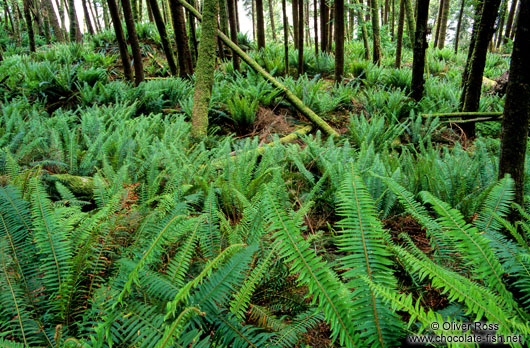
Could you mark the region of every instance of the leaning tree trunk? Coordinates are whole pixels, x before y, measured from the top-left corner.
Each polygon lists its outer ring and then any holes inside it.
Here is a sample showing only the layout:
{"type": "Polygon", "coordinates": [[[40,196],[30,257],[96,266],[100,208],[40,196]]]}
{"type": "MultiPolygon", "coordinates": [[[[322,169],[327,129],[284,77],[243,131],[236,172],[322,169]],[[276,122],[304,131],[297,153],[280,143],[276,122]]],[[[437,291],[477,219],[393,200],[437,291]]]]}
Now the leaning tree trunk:
{"type": "Polygon", "coordinates": [[[135,79],[135,84],[138,85],[144,80],[144,75],[142,58],[140,46],[136,31],[131,5],[129,0],[121,0],[125,22],[128,33],[129,41],[131,45],[132,52],[134,61],[135,79]]]}
{"type": "Polygon", "coordinates": [[[283,22],[284,44],[284,63],[285,69],[284,73],[286,76],[289,75],[289,41],[289,34],[288,32],[289,26],[286,6],[287,8],[286,0],[282,0],[282,6],[283,22]]]}
{"type": "Polygon", "coordinates": [[[271,24],[272,36],[274,42],[276,42],[276,34],[274,18],[274,11],[273,0],[268,0],[269,10],[269,15],[271,24]]]}
{"type": "Polygon", "coordinates": [[[256,11],[257,33],[257,38],[258,50],[261,49],[265,48],[265,30],[264,17],[263,0],[255,0],[256,2],[256,11]]]}
{"type": "Polygon", "coordinates": [[[503,43],[505,44],[507,43],[511,33],[513,20],[514,18],[515,12],[517,5],[518,0],[512,0],[507,20],[503,43]]]}
{"type": "Polygon", "coordinates": [[[440,34],[439,32],[438,47],[439,49],[443,49],[445,45],[445,42],[447,29],[449,14],[450,4],[450,0],[444,0],[443,4],[443,8],[441,20],[440,25],[441,23],[440,34]]]}
{"type": "Polygon", "coordinates": [[[345,34],[344,29],[344,0],[335,0],[335,17],[336,21],[335,26],[335,80],[337,83],[341,83],[343,78],[344,72],[344,38],[345,34]]]}
{"type": "MultiPolygon", "coordinates": [[[[523,204],[524,186],[524,168],[528,135],[528,126],[530,119],[530,71],[526,65],[530,60],[530,28],[529,21],[519,21],[514,29],[516,33],[511,61],[502,123],[501,146],[499,165],[499,178],[503,178],[506,174],[510,174],[515,182],[515,202],[521,205],[523,204]]],[[[520,14],[521,18],[530,18],[530,1],[522,0],[520,6],[520,14]]]]}
{"type": "Polygon", "coordinates": [[[314,16],[313,14],[314,26],[314,34],[315,52],[315,56],[318,57],[319,52],[319,48],[318,29],[318,21],[317,12],[318,14],[317,5],[317,1],[319,0],[313,0],[313,8],[314,16]]]}
{"type": "MultiPolygon", "coordinates": [[[[462,107],[462,111],[467,112],[474,112],[478,111],[479,106],[483,75],[488,47],[492,37],[494,29],[494,25],[501,0],[485,0],[482,9],[478,31],[471,58],[467,63],[469,67],[469,74],[465,83],[466,84],[464,100],[462,107]]],[[[468,137],[473,137],[475,132],[475,127],[474,123],[467,123],[462,128],[468,137]]]]}
{"type": "Polygon", "coordinates": [[[403,38],[404,14],[405,9],[404,8],[404,4],[405,0],[401,0],[400,3],[399,15],[397,33],[396,53],[395,62],[395,67],[399,69],[401,66],[401,58],[402,46],[403,38]]]}
{"type": "Polygon", "coordinates": [[[168,63],[169,69],[172,75],[175,76],[177,75],[177,69],[169,39],[167,33],[165,25],[163,21],[162,16],[160,10],[158,6],[157,0],[148,0],[147,3],[151,10],[154,21],[159,33],[163,49],[168,63]]]}
{"type": "Polygon", "coordinates": [[[207,136],[209,103],[211,98],[211,92],[214,80],[214,74],[216,59],[215,55],[217,38],[217,27],[218,5],[217,0],[204,0],[203,4],[201,38],[199,46],[199,51],[197,65],[196,78],[193,101],[192,122],[192,127],[191,134],[194,139],[202,139],[207,136]]]}
{"type": "Polygon", "coordinates": [[[327,0],[320,0],[320,29],[321,51],[323,52],[327,52],[328,43],[327,45],[328,34],[327,32],[329,17],[329,8],[327,4],[327,0]]]}
{"type": "Polygon", "coordinates": [[[34,32],[33,25],[31,17],[29,2],[29,0],[23,0],[23,5],[24,17],[26,22],[28,33],[29,45],[31,53],[36,51],[34,32]]]}
{"type": "Polygon", "coordinates": [[[380,32],[380,22],[378,7],[378,0],[371,0],[372,6],[372,20],[373,42],[373,62],[376,64],[380,64],[382,58],[381,55],[380,32]]]}
{"type": "MultiPolygon", "coordinates": [[[[236,45],[238,44],[237,33],[237,26],[236,19],[235,4],[234,0],[227,0],[228,16],[229,20],[230,34],[231,39],[236,45]]],[[[232,58],[234,70],[239,71],[240,67],[239,58],[234,50],[232,53],[232,58]]]]}
{"type": "Polygon", "coordinates": [[[191,55],[188,43],[188,38],[186,32],[185,22],[183,8],[177,0],[170,0],[169,4],[170,6],[171,16],[173,23],[174,34],[176,43],[179,69],[179,76],[182,78],[189,78],[193,73],[193,69],[191,55]]]}
{"type": "Polygon", "coordinates": [[[81,2],[83,10],[84,17],[87,28],[90,35],[94,35],[94,30],[91,22],[90,17],[88,10],[87,3],[86,5],[86,0],[82,0],[81,2]]]}
{"type": "Polygon", "coordinates": [[[63,32],[60,26],[59,21],[53,7],[51,0],[44,0],[45,4],[46,10],[50,19],[51,25],[53,29],[56,38],[58,42],[65,42],[63,32]]]}
{"type": "Polygon", "coordinates": [[[297,0],[298,8],[298,36],[297,34],[298,42],[298,65],[297,74],[299,78],[304,72],[303,67],[304,59],[303,61],[304,45],[304,0],[297,0]]]}
{"type": "Polygon", "coordinates": [[[425,54],[427,46],[428,46],[426,37],[427,35],[427,27],[429,4],[429,0],[417,0],[417,19],[413,53],[412,81],[411,86],[412,91],[411,95],[414,100],[418,101],[423,97],[424,84],[425,54]]]}
{"type": "Polygon", "coordinates": [[[130,60],[128,50],[123,31],[121,23],[119,16],[118,9],[115,0],[107,0],[109,12],[111,17],[113,26],[115,31],[116,39],[117,40],[125,76],[127,80],[132,81],[132,72],[130,64],[130,60]]]}
{"type": "Polygon", "coordinates": [[[465,8],[465,4],[466,0],[461,0],[461,5],[459,13],[456,31],[455,38],[455,53],[458,53],[459,44],[461,28],[462,24],[464,8],[465,8]]]}
{"type": "MultiPolygon", "coordinates": [[[[361,28],[361,33],[363,41],[364,49],[364,55],[366,60],[370,60],[370,52],[368,34],[366,26],[365,21],[360,10],[357,10],[357,14],[356,12],[358,22],[361,28]]],[[[359,9],[359,1],[355,0],[355,3],[359,9]]]]}
{"type": "Polygon", "coordinates": [[[415,30],[415,26],[414,11],[413,9],[411,0],[405,0],[405,12],[407,27],[407,33],[412,46],[414,46],[415,30]]]}

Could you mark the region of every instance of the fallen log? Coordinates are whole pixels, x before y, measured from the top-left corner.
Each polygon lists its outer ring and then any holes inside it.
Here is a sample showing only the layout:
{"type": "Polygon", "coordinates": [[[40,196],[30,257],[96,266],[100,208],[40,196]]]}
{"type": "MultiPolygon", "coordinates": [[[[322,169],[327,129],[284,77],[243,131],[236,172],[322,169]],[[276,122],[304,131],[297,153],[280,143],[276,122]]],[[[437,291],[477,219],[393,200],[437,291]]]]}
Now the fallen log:
{"type": "MultiPolygon", "coordinates": [[[[218,29],[218,37],[243,60],[253,69],[260,74],[274,86],[283,92],[287,100],[300,112],[326,133],[327,135],[339,136],[339,134],[328,124],[313,111],[309,108],[295,95],[284,85],[277,80],[271,75],[253,59],[248,55],[224,34],[218,29]]],[[[202,20],[201,14],[192,6],[184,0],[178,0],[180,4],[190,11],[198,20],[202,20]]]]}

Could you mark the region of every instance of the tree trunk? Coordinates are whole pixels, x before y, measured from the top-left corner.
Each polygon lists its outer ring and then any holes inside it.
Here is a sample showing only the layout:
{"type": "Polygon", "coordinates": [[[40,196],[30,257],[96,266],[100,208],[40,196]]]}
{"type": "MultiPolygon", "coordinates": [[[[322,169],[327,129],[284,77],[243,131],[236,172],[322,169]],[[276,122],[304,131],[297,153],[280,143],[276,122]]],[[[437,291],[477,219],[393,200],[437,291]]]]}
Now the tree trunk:
{"type": "MultiPolygon", "coordinates": [[[[185,10],[188,16],[188,24],[190,36],[189,39],[190,54],[192,58],[192,65],[193,67],[196,63],[198,54],[198,44],[197,40],[196,31],[195,19],[194,17],[189,10],[185,10]]],[[[230,0],[228,1],[232,1],[234,0],[230,0]]]]}
{"type": "Polygon", "coordinates": [[[239,11],[238,8],[238,0],[234,0],[235,7],[236,19],[237,29],[238,33],[241,32],[240,27],[239,11]]]}
{"type": "MultiPolygon", "coordinates": [[[[521,4],[519,1],[518,5],[514,19],[512,25],[512,27],[516,27],[519,20],[519,15],[521,4]]],[[[513,29],[510,34],[510,39],[512,39],[513,41],[515,34],[516,30],[513,29]]]]}
{"type": "Polygon", "coordinates": [[[499,19],[497,31],[497,38],[495,46],[496,49],[500,48],[500,47],[502,43],[503,35],[504,24],[507,10],[507,0],[503,0],[501,6],[501,12],[499,16],[499,19]]]}
{"type": "Polygon", "coordinates": [[[285,65],[284,73],[286,76],[289,75],[289,47],[289,36],[288,32],[289,26],[286,6],[287,8],[286,0],[282,0],[282,9],[283,19],[284,47],[284,67],[285,65]]]}
{"type": "MultiPolygon", "coordinates": [[[[182,78],[189,78],[193,73],[193,68],[186,30],[183,8],[177,0],[170,0],[169,5],[170,5],[171,17],[173,22],[174,34],[176,43],[179,69],[179,76],[182,78]]],[[[203,36],[202,35],[201,40],[202,42],[203,36]]],[[[199,51],[200,49],[200,43],[199,45],[199,51]]]]}
{"type": "Polygon", "coordinates": [[[68,5],[69,9],[70,31],[70,41],[73,42],[75,41],[80,42],[80,35],[81,35],[78,23],[75,6],[74,4],[74,0],[69,0],[69,4],[68,5]]]}
{"type": "Polygon", "coordinates": [[[257,38],[258,50],[261,49],[265,48],[265,30],[264,17],[263,0],[255,0],[256,2],[256,9],[257,31],[257,38]]]}
{"type": "Polygon", "coordinates": [[[414,13],[411,0],[405,0],[405,11],[407,26],[407,33],[412,47],[414,46],[415,30],[415,24],[414,13]]]}
{"type": "Polygon", "coordinates": [[[439,5],[437,18],[436,16],[436,30],[434,36],[433,34],[434,40],[433,48],[439,47],[438,46],[440,34],[440,31],[443,13],[444,5],[445,0],[440,0],[439,5]]]}
{"type": "Polygon", "coordinates": [[[423,95],[424,85],[425,53],[428,46],[426,37],[427,35],[427,27],[429,4],[429,0],[417,0],[417,19],[413,53],[412,81],[411,86],[412,91],[411,95],[414,100],[419,101],[423,95]]]}
{"type": "MultiPolygon", "coordinates": [[[[154,18],[150,3],[150,1],[148,0],[146,1],[146,5],[149,21],[149,22],[153,23],[154,22],[154,18]]],[[[162,20],[162,16],[161,14],[161,18],[162,20]]],[[[160,10],[159,11],[160,13],[160,10]]]]}
{"type": "Polygon", "coordinates": [[[44,0],[45,7],[53,29],[56,38],[58,42],[65,42],[63,32],[60,26],[59,21],[53,7],[51,0],[44,0]]]}
{"type": "Polygon", "coordinates": [[[515,12],[517,5],[518,0],[512,0],[507,20],[503,43],[505,44],[507,43],[511,33],[513,20],[514,18],[515,12]]]}
{"type": "Polygon", "coordinates": [[[88,10],[86,2],[86,0],[82,0],[81,2],[83,10],[84,17],[87,28],[90,35],[94,35],[94,29],[93,29],[88,10]]]}
{"type": "Polygon", "coordinates": [[[344,0],[335,0],[335,17],[336,21],[335,26],[335,80],[337,83],[341,83],[343,78],[344,72],[344,21],[344,0]]]}
{"type": "MultiPolygon", "coordinates": [[[[138,0],[138,23],[141,23],[143,18],[142,12],[143,14],[143,8],[142,4],[143,2],[142,0],[138,0]]],[[[137,0],[133,0],[135,1],[137,0]]]]}
{"type": "Polygon", "coordinates": [[[29,0],[23,0],[23,5],[24,17],[26,22],[28,34],[29,44],[30,50],[31,52],[35,52],[36,50],[34,33],[30,10],[29,5],[29,0]]]}
{"type": "Polygon", "coordinates": [[[389,0],[385,0],[384,5],[384,10],[383,23],[384,25],[388,25],[389,7],[390,3],[389,0]]]}
{"type": "Polygon", "coordinates": [[[256,41],[257,39],[257,35],[256,37],[257,31],[256,16],[255,12],[256,12],[255,0],[251,0],[252,4],[252,14],[251,12],[252,17],[253,33],[253,40],[256,41]]]}
{"type": "MultiPolygon", "coordinates": [[[[515,202],[521,205],[523,204],[524,186],[524,166],[525,162],[528,133],[528,126],[530,119],[530,71],[526,66],[530,60],[530,27],[529,23],[526,19],[525,21],[519,21],[514,29],[516,33],[510,67],[502,125],[500,158],[499,163],[499,178],[503,178],[506,174],[510,174],[515,182],[515,202]]],[[[530,2],[522,0],[520,6],[520,16],[523,18],[530,18],[530,2]]]]}
{"type": "Polygon", "coordinates": [[[124,70],[124,74],[127,80],[132,81],[132,73],[130,64],[130,60],[128,50],[123,31],[120,19],[119,18],[118,9],[115,0],[107,0],[109,11],[111,17],[117,40],[121,58],[123,65],[124,70]]]}
{"type": "Polygon", "coordinates": [[[306,46],[309,46],[310,44],[310,38],[309,13],[310,15],[309,8],[309,0],[304,1],[306,2],[302,1],[304,4],[304,20],[303,18],[305,31],[304,37],[305,35],[305,40],[306,46]]]}
{"type": "Polygon", "coordinates": [[[304,49],[304,0],[297,0],[298,8],[298,36],[297,34],[298,42],[298,65],[297,74],[299,78],[304,72],[303,65],[304,61],[303,57],[304,49]]]}
{"type": "MultiPolygon", "coordinates": [[[[475,43],[473,46],[473,53],[470,60],[466,64],[469,68],[469,74],[465,83],[466,86],[463,104],[461,109],[465,112],[473,112],[478,110],[479,106],[483,74],[486,60],[487,50],[493,34],[495,19],[496,19],[500,3],[500,0],[485,0],[482,8],[478,30],[475,43]]],[[[469,123],[462,128],[468,137],[474,137],[475,129],[474,123],[469,123]]]]}
{"type": "Polygon", "coordinates": [[[439,43],[438,47],[439,49],[443,49],[445,45],[445,42],[447,29],[449,14],[450,4],[450,0],[444,0],[444,3],[441,21],[441,27],[439,35],[439,43]]]}
{"type": "Polygon", "coordinates": [[[404,19],[405,16],[404,13],[405,12],[404,5],[405,0],[401,0],[400,3],[399,16],[398,20],[397,37],[396,49],[395,66],[397,69],[401,68],[401,54],[402,50],[404,19]]]}
{"type": "Polygon", "coordinates": [[[371,0],[372,4],[372,20],[373,42],[373,63],[379,65],[382,58],[381,52],[380,37],[380,21],[378,7],[378,0],[371,0]]]}
{"type": "Polygon", "coordinates": [[[228,22],[227,9],[226,0],[219,0],[219,19],[220,25],[219,27],[224,34],[228,36],[229,30],[229,26],[228,22]]]}
{"type": "Polygon", "coordinates": [[[298,26],[299,23],[298,18],[298,4],[299,0],[292,0],[292,7],[293,27],[293,33],[294,49],[298,49],[299,40],[298,39],[298,35],[299,31],[298,26]]]}
{"type": "Polygon", "coordinates": [[[332,5],[329,9],[329,19],[327,33],[328,33],[327,44],[327,52],[332,52],[333,33],[334,17],[334,6],[332,5]]]}
{"type": "Polygon", "coordinates": [[[158,4],[156,0],[148,0],[147,4],[151,9],[154,21],[159,33],[163,49],[168,63],[169,69],[172,75],[175,76],[177,75],[177,69],[169,39],[167,33],[165,25],[162,18],[158,4]]]}
{"type": "Polygon", "coordinates": [[[273,0],[268,0],[269,10],[269,15],[271,24],[272,36],[274,42],[276,42],[276,33],[274,19],[274,11],[273,0]]]}
{"type": "Polygon", "coordinates": [[[317,5],[317,0],[313,0],[313,8],[314,14],[313,18],[314,22],[314,34],[315,52],[315,56],[318,57],[319,52],[319,48],[318,29],[318,17],[317,12],[318,14],[317,5]]]}
{"type": "Polygon", "coordinates": [[[196,79],[193,99],[192,126],[191,134],[194,139],[202,139],[207,136],[209,103],[211,98],[211,92],[214,80],[214,74],[216,59],[215,53],[216,49],[218,5],[217,0],[204,0],[203,7],[203,17],[197,65],[196,79]]]}
{"type": "MultiPolygon", "coordinates": [[[[363,40],[365,59],[368,60],[370,59],[370,52],[368,36],[366,25],[364,19],[360,10],[358,10],[357,13],[357,17],[359,24],[361,28],[361,32],[363,40]]],[[[355,0],[355,4],[359,7],[359,0],[355,0]]]]}
{"type": "Polygon", "coordinates": [[[395,1],[393,0],[391,2],[391,36],[392,42],[395,38],[395,1]]]}
{"type": "Polygon", "coordinates": [[[89,0],[88,1],[88,5],[89,11],[92,16],[92,17],[95,27],[94,29],[96,33],[100,32],[102,31],[98,16],[100,16],[98,14],[96,5],[94,4],[89,0]]]}
{"type": "MultiPolygon", "coordinates": [[[[235,4],[234,0],[227,0],[228,16],[229,20],[230,34],[231,39],[236,45],[238,44],[237,33],[237,29],[235,8],[235,4]]],[[[239,71],[240,69],[239,57],[237,55],[235,51],[233,51],[232,56],[232,58],[234,70],[239,71]]]]}
{"type": "Polygon", "coordinates": [[[128,33],[129,41],[131,45],[132,55],[133,53],[135,76],[135,84],[138,85],[144,80],[144,75],[142,58],[140,46],[138,38],[136,32],[135,24],[131,7],[129,0],[121,0],[125,22],[128,33]]]}
{"type": "Polygon", "coordinates": [[[329,17],[329,8],[327,4],[327,0],[320,0],[320,29],[321,51],[323,52],[327,52],[328,43],[327,45],[328,34],[327,32],[329,17]]]}
{"type": "Polygon", "coordinates": [[[458,20],[455,37],[455,53],[458,53],[459,43],[461,29],[463,17],[464,7],[465,9],[465,4],[466,0],[461,0],[461,5],[459,13],[458,20]]]}
{"type": "MultiPolygon", "coordinates": [[[[138,12],[136,0],[130,0],[129,2],[131,10],[132,16],[134,23],[138,22],[138,12]]],[[[127,21],[125,17],[127,16],[125,15],[124,19],[126,23],[127,21]]],[[[122,8],[123,6],[123,0],[122,1],[122,8]]]]}

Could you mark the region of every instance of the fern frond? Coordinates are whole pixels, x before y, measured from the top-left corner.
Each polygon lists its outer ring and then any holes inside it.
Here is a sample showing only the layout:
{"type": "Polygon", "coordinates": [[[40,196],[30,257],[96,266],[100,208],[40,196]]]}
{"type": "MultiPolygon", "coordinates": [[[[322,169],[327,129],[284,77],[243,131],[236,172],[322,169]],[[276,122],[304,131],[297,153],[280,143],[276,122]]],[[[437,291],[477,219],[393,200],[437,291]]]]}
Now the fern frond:
{"type": "Polygon", "coordinates": [[[191,232],[187,238],[182,245],[179,252],[173,257],[168,266],[167,272],[169,281],[174,282],[176,287],[181,287],[184,283],[185,274],[189,268],[192,256],[195,251],[195,247],[197,243],[199,229],[204,225],[203,219],[197,219],[195,226],[191,230],[191,232]]]}
{"type": "Polygon", "coordinates": [[[292,323],[286,325],[278,332],[274,338],[272,345],[274,346],[283,347],[287,348],[296,346],[297,342],[300,340],[301,336],[311,329],[315,328],[318,324],[324,320],[324,317],[320,311],[307,311],[309,312],[302,313],[295,318],[292,323]]]}
{"type": "Polygon", "coordinates": [[[212,183],[209,189],[205,200],[203,213],[206,218],[206,220],[201,229],[200,244],[203,255],[208,259],[213,259],[221,252],[221,244],[219,228],[219,220],[217,216],[217,199],[215,194],[215,190],[212,183]]]}
{"type": "Polygon", "coordinates": [[[477,221],[475,222],[475,226],[478,228],[479,232],[483,232],[498,231],[502,226],[498,219],[494,218],[494,214],[500,217],[506,217],[510,210],[510,204],[512,203],[514,196],[514,180],[508,175],[494,186],[488,195],[484,202],[477,221]]]}
{"type": "Polygon", "coordinates": [[[358,338],[350,313],[351,294],[348,292],[344,293],[341,283],[320,256],[315,255],[312,249],[300,234],[300,228],[282,209],[277,201],[268,188],[265,189],[265,213],[266,219],[270,225],[269,230],[274,232],[274,239],[279,241],[279,253],[285,257],[287,263],[291,263],[291,273],[298,273],[299,282],[308,286],[309,293],[313,295],[313,302],[318,304],[318,308],[325,312],[326,320],[330,325],[333,332],[333,337],[339,338],[340,343],[349,347],[355,347],[359,345],[358,338]]]}

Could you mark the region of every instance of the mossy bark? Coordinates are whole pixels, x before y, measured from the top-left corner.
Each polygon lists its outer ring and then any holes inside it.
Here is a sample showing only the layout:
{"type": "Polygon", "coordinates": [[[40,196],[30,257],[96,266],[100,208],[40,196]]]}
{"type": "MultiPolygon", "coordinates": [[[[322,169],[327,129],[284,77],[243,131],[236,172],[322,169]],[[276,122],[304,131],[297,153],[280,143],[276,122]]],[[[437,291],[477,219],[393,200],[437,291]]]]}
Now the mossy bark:
{"type": "Polygon", "coordinates": [[[175,76],[177,75],[177,69],[174,58],[173,53],[162,16],[156,0],[148,0],[147,5],[148,4],[151,10],[152,16],[160,36],[162,45],[171,74],[175,76]]]}
{"type": "Polygon", "coordinates": [[[196,80],[193,99],[192,124],[192,137],[196,139],[202,139],[207,136],[209,103],[211,98],[211,92],[214,79],[214,74],[216,59],[217,27],[218,5],[217,0],[204,0],[203,6],[201,39],[199,47],[196,75],[196,80]]]}
{"type": "Polygon", "coordinates": [[[438,8],[438,14],[436,18],[436,24],[435,22],[436,28],[435,32],[433,36],[434,42],[433,47],[438,47],[438,43],[440,30],[443,8],[445,0],[440,0],[438,8]]]}
{"type": "Polygon", "coordinates": [[[272,35],[273,40],[276,41],[276,32],[275,28],[274,11],[273,0],[268,0],[269,12],[269,16],[271,25],[272,35]]]}
{"type": "Polygon", "coordinates": [[[372,4],[372,21],[373,43],[373,62],[376,64],[380,64],[382,57],[380,39],[380,20],[379,13],[378,8],[379,10],[379,4],[378,0],[371,0],[372,4]]]}
{"type": "MultiPolygon", "coordinates": [[[[219,36],[224,43],[232,49],[253,69],[261,75],[275,87],[284,93],[285,97],[293,106],[295,108],[320,128],[327,134],[330,135],[338,136],[338,133],[313,111],[309,108],[284,85],[274,78],[253,59],[240,48],[236,45],[225,35],[221,32],[217,32],[219,36]]],[[[184,0],[178,0],[181,4],[191,11],[199,20],[201,20],[201,16],[197,10],[195,9],[184,0]]]]}
{"type": "MultiPolygon", "coordinates": [[[[361,32],[363,41],[363,44],[365,49],[364,53],[365,55],[365,59],[368,60],[370,59],[370,52],[368,34],[364,18],[363,19],[362,13],[361,11],[357,11],[357,16],[358,22],[361,28],[361,32]]],[[[355,4],[359,6],[359,0],[355,0],[355,4]]]]}
{"type": "Polygon", "coordinates": [[[404,1],[406,0],[401,0],[400,3],[399,15],[397,33],[396,52],[395,63],[395,67],[399,69],[400,67],[401,69],[401,63],[402,45],[403,41],[404,14],[405,9],[404,8],[404,1]]]}
{"type": "Polygon", "coordinates": [[[30,49],[31,53],[36,51],[35,38],[32,20],[30,11],[29,0],[23,0],[23,6],[24,18],[26,22],[28,34],[29,44],[30,49]]]}
{"type": "Polygon", "coordinates": [[[407,27],[407,33],[412,46],[414,46],[415,32],[415,24],[414,11],[412,5],[412,1],[410,0],[404,0],[405,2],[405,11],[407,27]]]}
{"type": "MultiPolygon", "coordinates": [[[[508,174],[515,180],[515,201],[520,204],[523,204],[524,171],[530,114],[530,71],[526,66],[530,60],[530,27],[529,23],[526,19],[525,21],[519,21],[515,29],[516,33],[510,68],[502,126],[501,145],[501,150],[499,164],[499,179],[508,174]]],[[[530,18],[530,1],[521,1],[520,8],[520,14],[521,18],[530,18]]]]}
{"type": "Polygon", "coordinates": [[[335,0],[335,16],[336,20],[335,29],[335,82],[341,83],[343,78],[344,72],[344,38],[345,34],[344,25],[344,0],[335,0]]]}
{"type": "Polygon", "coordinates": [[[418,101],[422,98],[423,94],[425,79],[424,80],[425,60],[425,53],[428,45],[426,37],[427,33],[427,25],[429,5],[429,0],[418,0],[416,29],[413,52],[413,57],[412,78],[411,87],[412,91],[411,95],[414,100],[418,101]]]}
{"type": "Polygon", "coordinates": [[[443,49],[445,45],[446,35],[448,22],[450,5],[450,0],[444,0],[443,4],[443,8],[441,20],[440,25],[441,25],[438,42],[438,47],[439,49],[443,49]]]}
{"type": "Polygon", "coordinates": [[[138,38],[136,32],[135,22],[133,18],[133,14],[131,9],[130,0],[121,0],[122,4],[124,17],[128,33],[129,41],[131,46],[134,62],[135,80],[135,84],[138,85],[144,80],[144,74],[142,58],[141,51],[138,38]]]}
{"type": "Polygon", "coordinates": [[[124,74],[127,80],[132,81],[132,72],[130,64],[130,60],[128,50],[123,31],[120,19],[119,18],[118,9],[115,0],[107,0],[109,11],[112,21],[113,26],[115,31],[116,39],[118,43],[119,50],[121,59],[123,64],[124,74]]]}
{"type": "Polygon", "coordinates": [[[61,28],[59,22],[59,20],[53,8],[52,0],[44,0],[44,4],[46,9],[47,14],[50,20],[51,25],[53,29],[54,34],[58,42],[63,42],[65,41],[62,29],[61,28]]]}
{"type": "Polygon", "coordinates": [[[503,34],[504,25],[507,9],[508,4],[508,0],[503,0],[501,6],[501,12],[500,12],[497,30],[496,36],[497,34],[495,46],[496,49],[500,48],[501,44],[502,44],[503,34]]]}
{"type": "Polygon", "coordinates": [[[456,31],[455,38],[455,53],[458,53],[460,36],[462,24],[464,10],[465,6],[465,1],[467,0],[461,0],[461,5],[459,13],[456,31]]]}
{"type": "Polygon", "coordinates": [[[68,8],[69,14],[70,40],[71,42],[78,41],[76,42],[81,42],[81,33],[79,27],[76,11],[74,3],[74,0],[69,0],[69,4],[68,8]]]}

